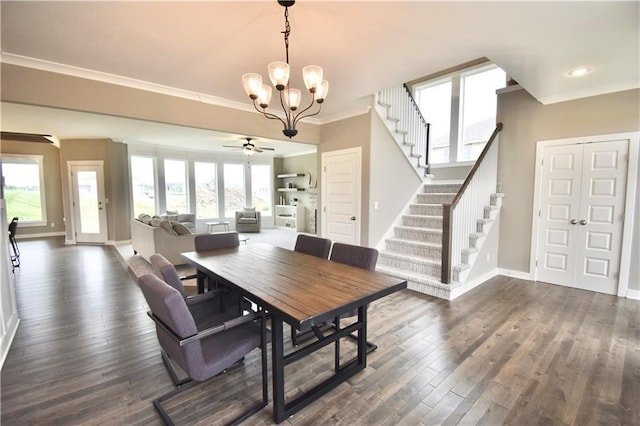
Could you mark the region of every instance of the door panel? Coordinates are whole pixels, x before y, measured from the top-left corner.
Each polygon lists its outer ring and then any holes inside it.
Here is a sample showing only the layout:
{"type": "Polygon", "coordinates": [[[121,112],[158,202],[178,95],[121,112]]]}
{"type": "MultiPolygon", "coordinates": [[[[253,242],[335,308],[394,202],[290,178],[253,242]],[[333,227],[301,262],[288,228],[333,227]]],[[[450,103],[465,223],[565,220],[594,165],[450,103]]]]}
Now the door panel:
{"type": "Polygon", "coordinates": [[[544,149],[541,185],[537,280],[616,295],[621,251],[626,184],[628,140],[591,143],[553,146],[544,149]]]}
{"type": "Polygon", "coordinates": [[[361,153],[359,149],[350,149],[322,154],[322,199],[323,207],[322,232],[323,236],[335,242],[360,245],[360,185],[361,153]]]}
{"type": "Polygon", "coordinates": [[[106,200],[105,196],[102,165],[70,165],[71,181],[71,188],[73,199],[73,203],[75,239],[76,243],[106,243],[107,237],[106,200]]]}

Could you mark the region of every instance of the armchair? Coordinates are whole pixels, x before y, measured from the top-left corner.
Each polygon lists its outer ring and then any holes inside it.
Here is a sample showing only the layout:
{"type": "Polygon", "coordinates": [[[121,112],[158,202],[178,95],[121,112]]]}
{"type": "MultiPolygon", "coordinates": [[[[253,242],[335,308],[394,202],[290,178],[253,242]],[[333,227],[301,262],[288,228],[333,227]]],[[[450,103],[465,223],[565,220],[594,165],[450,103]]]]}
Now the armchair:
{"type": "Polygon", "coordinates": [[[235,224],[237,232],[260,232],[261,226],[261,213],[253,208],[245,208],[244,210],[235,212],[235,224]]]}
{"type": "Polygon", "coordinates": [[[262,393],[262,400],[251,407],[232,422],[239,423],[266,406],[268,401],[267,378],[266,335],[263,312],[232,318],[225,315],[219,317],[218,325],[199,331],[185,301],[180,292],[152,274],[140,276],[139,285],[151,310],[148,315],[155,322],[157,337],[163,352],[163,359],[167,368],[173,377],[177,376],[173,363],[177,364],[190,377],[176,384],[176,388],[164,395],[154,400],[154,406],[166,424],[170,425],[174,424],[164,407],[163,403],[188,389],[225,371],[255,349],[261,347],[262,393]]]}

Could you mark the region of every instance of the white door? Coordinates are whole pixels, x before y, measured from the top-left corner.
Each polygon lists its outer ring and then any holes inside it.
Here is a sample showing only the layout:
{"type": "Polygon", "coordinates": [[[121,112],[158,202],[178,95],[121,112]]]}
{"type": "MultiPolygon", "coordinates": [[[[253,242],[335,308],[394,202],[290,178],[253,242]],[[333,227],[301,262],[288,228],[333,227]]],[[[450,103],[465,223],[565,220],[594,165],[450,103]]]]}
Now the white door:
{"type": "Polygon", "coordinates": [[[75,234],[75,241],[78,243],[105,243],[107,240],[107,227],[106,204],[104,185],[103,168],[102,164],[81,165],[75,164],[69,164],[73,209],[73,226],[75,234]]]}
{"type": "Polygon", "coordinates": [[[348,149],[324,153],[322,155],[322,235],[335,242],[358,245],[360,244],[360,235],[361,219],[360,215],[361,205],[361,148],[348,149]]]}
{"type": "Polygon", "coordinates": [[[629,140],[612,141],[553,146],[544,147],[542,168],[539,219],[537,267],[536,280],[610,294],[616,294],[618,285],[624,216],[629,140]]]}

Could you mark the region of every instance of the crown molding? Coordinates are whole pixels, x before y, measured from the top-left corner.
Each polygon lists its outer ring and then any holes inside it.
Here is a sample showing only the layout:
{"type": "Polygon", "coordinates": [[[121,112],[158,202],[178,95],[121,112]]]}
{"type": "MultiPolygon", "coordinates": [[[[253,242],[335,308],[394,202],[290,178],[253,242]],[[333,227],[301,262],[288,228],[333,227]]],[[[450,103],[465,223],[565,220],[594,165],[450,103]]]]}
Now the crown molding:
{"type": "MultiPolygon", "coordinates": [[[[247,104],[197,92],[194,92],[109,73],[78,67],[53,62],[25,56],[2,52],[0,56],[0,62],[23,67],[61,74],[90,80],[127,87],[190,100],[203,103],[259,114],[252,105],[247,104]]],[[[305,122],[317,125],[322,124],[320,119],[308,118],[305,122]]]]}

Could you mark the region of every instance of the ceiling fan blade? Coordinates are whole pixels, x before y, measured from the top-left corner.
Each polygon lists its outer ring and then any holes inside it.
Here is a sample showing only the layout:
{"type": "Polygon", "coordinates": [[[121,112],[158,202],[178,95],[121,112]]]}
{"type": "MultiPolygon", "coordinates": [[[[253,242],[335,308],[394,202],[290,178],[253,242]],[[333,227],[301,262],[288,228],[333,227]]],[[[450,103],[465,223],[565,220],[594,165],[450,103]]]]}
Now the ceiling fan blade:
{"type": "Polygon", "coordinates": [[[264,151],[265,150],[273,151],[276,149],[272,148],[264,147],[260,147],[260,149],[264,151]]]}
{"type": "Polygon", "coordinates": [[[243,147],[233,146],[223,145],[223,147],[228,148],[235,148],[240,149],[243,147]]]}
{"type": "Polygon", "coordinates": [[[262,149],[259,148],[254,146],[252,149],[256,152],[260,153],[263,152],[262,149]]]}

